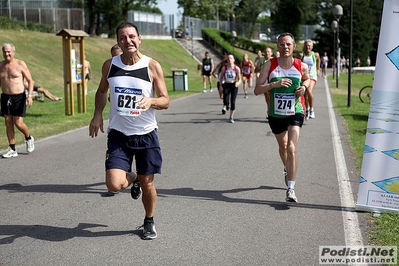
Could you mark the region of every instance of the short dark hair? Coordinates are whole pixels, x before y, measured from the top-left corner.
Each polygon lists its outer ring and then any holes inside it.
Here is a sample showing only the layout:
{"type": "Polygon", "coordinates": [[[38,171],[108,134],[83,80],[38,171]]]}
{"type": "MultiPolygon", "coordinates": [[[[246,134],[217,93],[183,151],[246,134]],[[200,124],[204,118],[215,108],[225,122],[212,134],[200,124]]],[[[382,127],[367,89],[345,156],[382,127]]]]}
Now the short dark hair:
{"type": "Polygon", "coordinates": [[[295,43],[295,39],[293,35],[292,34],[288,32],[283,32],[285,33],[280,33],[282,34],[278,35],[277,40],[278,40],[283,37],[288,36],[290,36],[292,38],[293,42],[294,43],[295,43]]]}
{"type": "Polygon", "coordinates": [[[118,44],[116,44],[112,46],[110,51],[112,52],[112,51],[116,50],[120,50],[121,49],[118,44]]]}
{"type": "Polygon", "coordinates": [[[119,30],[123,28],[130,27],[136,28],[135,29],[137,33],[139,37],[140,36],[138,28],[136,25],[130,22],[122,22],[121,25],[120,23],[116,29],[116,34],[117,38],[119,37],[118,34],[119,30]]]}

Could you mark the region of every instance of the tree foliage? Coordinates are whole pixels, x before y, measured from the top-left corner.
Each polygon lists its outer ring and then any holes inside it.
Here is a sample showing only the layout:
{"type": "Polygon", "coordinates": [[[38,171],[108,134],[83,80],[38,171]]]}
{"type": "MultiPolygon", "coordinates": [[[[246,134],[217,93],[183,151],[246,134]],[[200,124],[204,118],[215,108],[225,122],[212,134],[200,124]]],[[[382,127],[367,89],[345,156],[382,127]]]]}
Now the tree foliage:
{"type": "MultiPolygon", "coordinates": [[[[383,4],[383,0],[358,0],[353,1],[352,44],[353,57],[351,58],[352,63],[358,56],[364,64],[369,55],[374,63],[375,59],[378,43],[383,4]]],[[[336,19],[333,14],[333,9],[336,4],[342,5],[343,11],[343,15],[339,20],[339,43],[341,50],[341,56],[345,56],[349,60],[350,31],[350,1],[324,1],[324,7],[323,5],[320,10],[321,22],[322,20],[321,28],[316,33],[316,43],[315,48],[320,52],[326,52],[330,55],[334,54],[334,48],[332,44],[334,43],[334,31],[331,27],[332,22],[336,19]]]]}
{"type": "Polygon", "coordinates": [[[278,32],[289,32],[294,35],[295,39],[300,39],[300,25],[309,23],[313,24],[318,22],[317,15],[319,7],[313,3],[316,1],[308,0],[298,0],[294,1],[288,0],[278,0],[276,9],[271,13],[271,18],[278,32]]]}
{"type": "MultiPolygon", "coordinates": [[[[146,12],[163,14],[157,6],[158,2],[157,0],[87,0],[83,3],[85,3],[85,11],[86,9],[88,14],[89,20],[89,30],[88,30],[91,35],[97,35],[103,32],[107,32],[111,36],[115,35],[114,31],[116,27],[119,23],[127,20],[127,15],[129,10],[141,11],[146,12]]],[[[76,4],[82,1],[80,0],[75,0],[76,4]]]]}

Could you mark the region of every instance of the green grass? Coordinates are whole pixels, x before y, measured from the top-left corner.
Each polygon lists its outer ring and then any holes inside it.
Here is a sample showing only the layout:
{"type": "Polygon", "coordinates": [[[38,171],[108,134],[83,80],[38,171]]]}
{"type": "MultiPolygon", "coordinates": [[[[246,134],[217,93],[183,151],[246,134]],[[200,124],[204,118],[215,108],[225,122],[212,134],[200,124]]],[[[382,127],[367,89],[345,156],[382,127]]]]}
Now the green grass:
{"type": "MultiPolygon", "coordinates": [[[[334,102],[335,108],[344,118],[348,132],[349,139],[348,139],[355,157],[357,173],[360,176],[368,119],[370,105],[361,102],[358,96],[359,90],[364,86],[369,85],[373,85],[373,75],[367,74],[352,74],[351,105],[352,106],[348,107],[348,74],[341,74],[339,77],[339,81],[338,88],[336,88],[336,81],[331,79],[329,83],[332,94],[332,98],[334,102]]],[[[372,226],[370,231],[366,232],[367,236],[370,241],[369,245],[399,246],[399,213],[385,213],[375,217],[368,213],[366,213],[372,226]]]]}
{"type": "MultiPolygon", "coordinates": [[[[89,125],[94,109],[94,98],[96,90],[101,78],[101,68],[104,61],[110,57],[110,48],[117,42],[113,39],[106,39],[95,37],[85,37],[84,42],[86,58],[90,61],[93,72],[93,78],[88,82],[87,113],[78,113],[76,99],[75,101],[74,116],[65,116],[65,108],[64,101],[53,102],[46,98],[44,103],[35,101],[32,107],[27,109],[27,114],[25,121],[32,135],[38,140],[53,135],[89,125]]],[[[23,60],[27,63],[35,83],[50,91],[54,95],[64,98],[64,86],[62,38],[54,34],[26,31],[0,30],[2,38],[2,43],[13,43],[16,47],[16,53],[15,57],[23,60]]],[[[197,69],[198,63],[178,44],[172,40],[144,40],[141,45],[140,51],[160,62],[163,68],[167,87],[171,99],[202,91],[202,79],[197,69]],[[172,68],[181,68],[188,69],[188,91],[173,91],[173,85],[172,68]]],[[[8,141],[5,132],[5,126],[3,121],[0,125],[0,150],[5,150],[8,146],[8,141]]],[[[23,136],[16,128],[16,139],[17,145],[25,143],[23,136]]],[[[75,99],[78,97],[75,92],[75,99]]],[[[105,111],[104,116],[109,112],[105,111]]]]}

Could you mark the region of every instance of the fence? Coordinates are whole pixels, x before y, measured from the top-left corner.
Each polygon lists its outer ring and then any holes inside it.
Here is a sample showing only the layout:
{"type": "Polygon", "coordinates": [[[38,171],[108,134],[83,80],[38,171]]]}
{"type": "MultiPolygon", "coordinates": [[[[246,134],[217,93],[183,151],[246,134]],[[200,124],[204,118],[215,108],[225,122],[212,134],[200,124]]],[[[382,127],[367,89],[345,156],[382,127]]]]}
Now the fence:
{"type": "MultiPolygon", "coordinates": [[[[197,18],[185,17],[184,22],[185,27],[189,27],[190,35],[194,38],[202,38],[201,28],[217,28],[220,30],[230,32],[234,30],[238,36],[243,36],[258,40],[260,33],[264,33],[270,37],[277,36],[281,31],[275,28],[271,25],[264,24],[258,23],[253,24],[249,23],[238,23],[230,21],[223,21],[209,20],[205,21],[197,18]],[[252,29],[252,35],[248,36],[249,29],[252,29]]],[[[314,39],[315,35],[314,31],[319,26],[311,25],[300,25],[301,35],[300,40],[314,39]]]]}
{"type": "Polygon", "coordinates": [[[140,35],[159,36],[173,36],[173,32],[175,28],[174,23],[174,15],[166,15],[150,13],[145,12],[133,11],[128,11],[128,21],[129,21],[137,25],[137,26],[140,31],[140,35]]]}
{"type": "MultiPolygon", "coordinates": [[[[78,8],[73,8],[73,1],[59,0],[0,0],[0,16],[7,16],[19,21],[23,21],[25,25],[32,23],[49,24],[54,26],[54,32],[58,32],[65,28],[86,31],[87,26],[84,9],[78,8]],[[61,8],[61,7],[71,6],[71,8],[61,8]]],[[[221,30],[230,32],[234,29],[238,36],[247,36],[250,28],[252,33],[251,39],[259,39],[259,34],[264,33],[270,37],[275,36],[280,33],[279,29],[275,29],[270,25],[258,23],[253,24],[249,23],[238,23],[231,21],[202,20],[197,18],[184,17],[184,28],[188,26],[191,34],[194,38],[201,38],[201,29],[205,27],[210,28],[218,28],[221,30]]],[[[161,36],[174,36],[174,31],[176,28],[174,24],[174,15],[149,13],[134,11],[128,11],[128,20],[136,24],[140,30],[140,35],[161,36]]],[[[300,40],[313,39],[316,26],[302,25],[301,28],[302,34],[300,40]]]]}
{"type": "Polygon", "coordinates": [[[0,7],[0,16],[7,16],[16,20],[24,22],[25,26],[29,23],[49,24],[54,26],[54,32],[57,32],[65,28],[79,30],[84,30],[84,13],[82,9],[74,8],[73,9],[67,8],[18,8],[0,7]]]}

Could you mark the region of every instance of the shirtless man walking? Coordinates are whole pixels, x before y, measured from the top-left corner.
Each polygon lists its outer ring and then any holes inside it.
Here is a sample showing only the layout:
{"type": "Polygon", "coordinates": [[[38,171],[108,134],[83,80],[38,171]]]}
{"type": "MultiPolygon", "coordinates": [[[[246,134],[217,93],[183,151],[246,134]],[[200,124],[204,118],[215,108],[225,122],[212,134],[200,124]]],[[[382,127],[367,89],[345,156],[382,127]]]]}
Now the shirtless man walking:
{"type": "Polygon", "coordinates": [[[9,147],[6,153],[1,156],[4,158],[18,157],[18,154],[15,145],[15,137],[14,124],[18,130],[24,134],[26,142],[26,149],[28,153],[33,152],[35,147],[34,144],[34,138],[29,134],[29,130],[23,119],[26,115],[26,105],[31,108],[33,101],[32,96],[34,83],[29,70],[25,62],[21,60],[14,58],[15,54],[15,45],[6,42],[2,47],[2,52],[4,60],[0,62],[0,85],[2,90],[1,101],[1,112],[5,119],[6,131],[9,143],[9,147]],[[24,78],[28,85],[28,97],[25,93],[24,78]]]}

